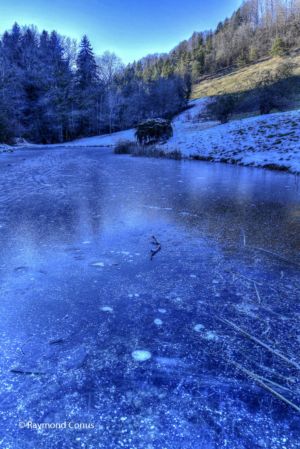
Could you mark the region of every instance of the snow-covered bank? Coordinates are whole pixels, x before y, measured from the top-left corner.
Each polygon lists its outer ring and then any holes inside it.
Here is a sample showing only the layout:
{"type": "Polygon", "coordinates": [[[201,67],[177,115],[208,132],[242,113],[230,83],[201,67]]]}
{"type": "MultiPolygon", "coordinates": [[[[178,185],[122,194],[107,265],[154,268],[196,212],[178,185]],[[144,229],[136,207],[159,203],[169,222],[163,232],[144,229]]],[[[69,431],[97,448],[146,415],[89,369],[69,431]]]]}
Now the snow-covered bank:
{"type": "Polygon", "coordinates": [[[84,148],[89,147],[114,147],[118,142],[122,140],[126,140],[135,141],[134,135],[135,131],[134,129],[126,130],[109,134],[83,138],[72,141],[59,144],[51,144],[47,145],[41,144],[35,144],[27,142],[18,144],[12,147],[8,145],[0,143],[0,151],[9,149],[18,148],[33,148],[56,147],[80,147],[84,148]]]}
{"type": "MultiPolygon", "coordinates": [[[[264,115],[239,120],[235,120],[223,125],[208,119],[206,113],[207,105],[210,99],[204,98],[190,102],[191,108],[178,115],[173,121],[174,136],[165,143],[156,146],[157,153],[161,152],[166,154],[180,152],[184,158],[191,158],[238,164],[242,165],[268,168],[288,171],[292,173],[300,173],[300,110],[264,115]]],[[[52,146],[75,147],[113,147],[123,140],[135,142],[134,128],[115,133],[79,139],[71,142],[52,146]]],[[[44,147],[44,145],[29,145],[25,146],[44,147]]],[[[12,147],[2,146],[6,150],[12,147]]]]}
{"type": "Polygon", "coordinates": [[[0,143],[0,153],[4,152],[8,152],[13,151],[13,148],[10,146],[6,144],[0,143]]]}
{"type": "MultiPolygon", "coordinates": [[[[221,125],[217,122],[208,120],[206,116],[206,110],[209,99],[203,98],[190,102],[191,108],[178,115],[173,121],[174,136],[164,144],[159,145],[156,147],[166,153],[180,151],[182,156],[243,165],[284,170],[294,173],[300,173],[300,110],[253,117],[234,121],[221,125]]],[[[113,134],[77,140],[68,144],[70,146],[114,146],[121,140],[135,141],[134,130],[132,129],[113,134]]]]}
{"type": "MultiPolygon", "coordinates": [[[[181,124],[174,123],[174,136],[165,144],[158,146],[166,152],[178,150],[186,157],[195,157],[217,161],[235,163],[253,166],[286,170],[295,173],[300,173],[300,110],[288,112],[271,114],[233,121],[223,125],[209,122],[203,122],[195,123],[195,119],[186,117],[181,124]]],[[[199,108],[195,106],[195,111],[199,108]]]]}
{"type": "Polygon", "coordinates": [[[134,135],[135,131],[134,129],[126,130],[109,134],[79,139],[74,141],[62,144],[65,147],[69,146],[86,147],[90,146],[91,147],[99,146],[104,147],[115,146],[119,141],[124,140],[134,141],[135,139],[134,135]]]}

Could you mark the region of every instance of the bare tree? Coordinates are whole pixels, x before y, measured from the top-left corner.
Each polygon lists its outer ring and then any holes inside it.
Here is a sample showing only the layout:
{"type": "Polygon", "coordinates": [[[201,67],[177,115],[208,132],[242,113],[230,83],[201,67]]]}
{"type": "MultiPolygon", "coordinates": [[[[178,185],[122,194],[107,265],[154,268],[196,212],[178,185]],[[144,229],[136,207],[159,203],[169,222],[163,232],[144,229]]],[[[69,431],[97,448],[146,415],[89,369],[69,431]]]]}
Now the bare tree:
{"type": "Polygon", "coordinates": [[[124,67],[124,65],[119,57],[113,53],[107,51],[102,55],[96,58],[96,63],[97,61],[99,79],[107,86],[111,86],[116,76],[121,72],[124,67]]]}

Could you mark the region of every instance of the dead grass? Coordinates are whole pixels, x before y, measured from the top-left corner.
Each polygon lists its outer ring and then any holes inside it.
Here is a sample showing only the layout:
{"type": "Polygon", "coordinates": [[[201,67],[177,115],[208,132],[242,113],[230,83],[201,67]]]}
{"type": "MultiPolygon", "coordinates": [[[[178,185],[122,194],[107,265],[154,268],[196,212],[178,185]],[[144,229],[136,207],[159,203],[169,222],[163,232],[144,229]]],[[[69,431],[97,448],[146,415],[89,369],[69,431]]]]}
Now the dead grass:
{"type": "Polygon", "coordinates": [[[135,157],[143,157],[160,158],[164,158],[176,160],[180,160],[183,158],[182,153],[178,150],[167,152],[160,148],[158,148],[154,145],[147,146],[139,145],[136,143],[128,141],[121,141],[114,147],[114,153],[118,155],[126,154],[131,155],[135,157]]]}
{"type": "MultiPolygon", "coordinates": [[[[234,71],[226,75],[213,77],[205,80],[193,86],[191,98],[194,99],[209,96],[213,96],[239,92],[248,91],[253,88],[253,80],[257,73],[257,72],[270,70],[274,71],[278,65],[288,60],[295,64],[294,75],[296,76],[300,76],[300,55],[296,56],[279,58],[271,58],[234,71]]],[[[300,105],[300,96],[294,100],[295,102],[300,105]]]]}

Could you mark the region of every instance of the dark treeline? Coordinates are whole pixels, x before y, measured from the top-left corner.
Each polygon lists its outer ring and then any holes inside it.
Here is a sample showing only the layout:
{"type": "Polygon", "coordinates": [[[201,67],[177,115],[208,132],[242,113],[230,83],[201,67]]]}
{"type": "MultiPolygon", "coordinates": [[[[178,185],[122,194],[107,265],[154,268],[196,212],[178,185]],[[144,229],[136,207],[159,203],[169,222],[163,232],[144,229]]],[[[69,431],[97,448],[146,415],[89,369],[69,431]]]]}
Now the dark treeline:
{"type": "Polygon", "coordinates": [[[148,57],[137,64],[143,67],[144,79],[155,79],[161,76],[169,76],[176,73],[182,76],[190,75],[192,82],[196,82],[202,77],[233,66],[241,66],[255,62],[264,57],[282,55],[291,49],[300,46],[300,0],[246,0],[238,10],[230,18],[219,23],[216,30],[202,33],[195,32],[190,39],[182,42],[168,54],[148,57]]]}
{"type": "Polygon", "coordinates": [[[175,74],[151,80],[147,80],[131,66],[125,67],[116,55],[106,52],[100,57],[95,57],[88,38],[84,36],[78,48],[75,42],[59,35],[54,31],[50,34],[44,30],[40,35],[34,27],[20,28],[16,23],[11,30],[4,33],[0,42],[0,142],[11,142],[19,136],[33,142],[50,143],[62,142],[82,136],[93,135],[114,131],[134,126],[143,119],[157,116],[169,118],[185,107],[190,91],[190,85],[184,77],[175,74]]]}

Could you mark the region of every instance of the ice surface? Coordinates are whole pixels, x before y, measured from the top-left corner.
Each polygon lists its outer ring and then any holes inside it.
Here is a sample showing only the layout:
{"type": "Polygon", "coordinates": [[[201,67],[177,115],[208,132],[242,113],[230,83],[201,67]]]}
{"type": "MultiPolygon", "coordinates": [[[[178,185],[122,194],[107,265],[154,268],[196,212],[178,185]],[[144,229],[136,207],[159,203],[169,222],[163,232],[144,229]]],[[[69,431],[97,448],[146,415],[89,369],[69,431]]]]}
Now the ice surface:
{"type": "Polygon", "coordinates": [[[104,149],[20,149],[0,160],[0,278],[0,447],[6,449],[44,448],[49,449],[91,448],[162,449],[237,449],[246,448],[299,449],[299,415],[257,384],[237,368],[236,363],[272,382],[271,386],[299,405],[299,371],[219,320],[228,319],[299,364],[300,349],[299,332],[299,273],[300,197],[298,185],[293,175],[219,164],[158,160],[117,156],[104,149]],[[19,429],[18,423],[30,420],[38,422],[93,422],[94,430],[55,431],[19,429]],[[153,235],[160,241],[163,250],[150,261],[151,239],[153,235]],[[152,357],[143,362],[134,361],[132,353],[138,350],[150,352],[152,357]],[[96,262],[104,263],[104,267],[92,266],[96,262]],[[153,324],[159,318],[163,325],[153,324]]]}

